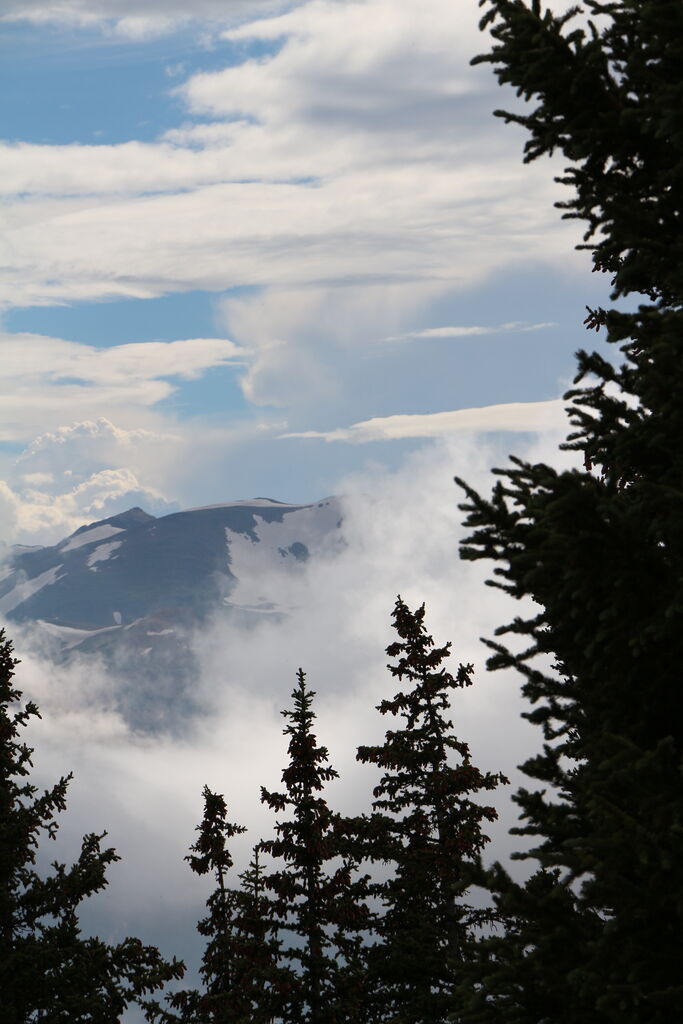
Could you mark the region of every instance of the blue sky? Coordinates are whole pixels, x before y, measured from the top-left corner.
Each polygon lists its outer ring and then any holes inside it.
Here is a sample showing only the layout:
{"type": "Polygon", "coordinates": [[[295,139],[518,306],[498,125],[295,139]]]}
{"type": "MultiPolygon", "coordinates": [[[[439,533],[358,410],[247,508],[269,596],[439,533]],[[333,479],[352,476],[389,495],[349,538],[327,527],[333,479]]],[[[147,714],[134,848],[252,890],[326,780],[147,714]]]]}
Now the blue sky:
{"type": "Polygon", "coordinates": [[[562,416],[558,400],[572,376],[574,350],[588,342],[581,328],[583,306],[605,300],[605,282],[590,275],[587,256],[571,251],[579,233],[551,207],[560,194],[551,165],[522,166],[522,135],[490,116],[505,99],[488,68],[468,66],[485,44],[477,32],[477,6],[464,0],[315,0],[287,4],[201,0],[189,18],[179,1],[3,0],[0,10],[3,110],[0,161],[4,217],[0,318],[4,400],[0,423],[0,473],[5,537],[31,542],[53,541],[80,525],[140,503],[154,512],[260,494],[291,501],[313,500],[342,486],[349,473],[399,465],[413,452],[450,435],[541,432],[562,416]]]}

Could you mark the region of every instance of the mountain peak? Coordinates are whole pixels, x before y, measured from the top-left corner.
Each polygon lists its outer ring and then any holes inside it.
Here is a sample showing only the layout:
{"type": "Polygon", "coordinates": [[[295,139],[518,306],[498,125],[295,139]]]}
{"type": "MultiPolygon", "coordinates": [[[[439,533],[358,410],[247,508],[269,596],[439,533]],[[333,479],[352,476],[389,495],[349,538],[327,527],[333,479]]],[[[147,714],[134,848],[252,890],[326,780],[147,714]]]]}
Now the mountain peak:
{"type": "Polygon", "coordinates": [[[98,525],[109,524],[124,529],[128,529],[132,527],[146,524],[154,521],[156,517],[144,511],[141,507],[135,506],[123,512],[103,520],[99,523],[92,525],[98,525]]]}
{"type": "Polygon", "coordinates": [[[81,527],[70,536],[74,537],[92,530],[97,527],[108,526],[115,527],[120,530],[124,530],[149,523],[155,520],[156,517],[147,513],[139,507],[135,506],[125,511],[104,519],[86,524],[81,527]]]}

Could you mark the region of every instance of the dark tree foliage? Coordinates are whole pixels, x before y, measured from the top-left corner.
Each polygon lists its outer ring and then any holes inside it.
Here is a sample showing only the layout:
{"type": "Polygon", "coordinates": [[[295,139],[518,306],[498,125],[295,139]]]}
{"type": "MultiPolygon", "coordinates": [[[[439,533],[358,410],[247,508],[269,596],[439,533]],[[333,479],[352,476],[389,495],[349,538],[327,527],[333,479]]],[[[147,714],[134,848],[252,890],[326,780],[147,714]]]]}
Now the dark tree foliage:
{"type": "Polygon", "coordinates": [[[292,691],[293,709],[281,712],[288,722],[283,734],[289,737],[289,763],[282,773],[284,792],[270,792],[262,787],[262,801],[278,814],[290,810],[290,817],[275,824],[276,838],[261,843],[262,849],[283,866],[266,875],[263,882],[274,898],[273,908],[278,937],[283,937],[282,959],[292,966],[292,988],[276,1017],[285,1024],[365,1024],[364,989],[362,982],[362,933],[367,923],[367,909],[362,900],[365,881],[357,876],[353,859],[341,856],[337,831],[338,817],[320,794],[327,783],[339,775],[329,764],[327,747],[319,746],[313,730],[315,715],[311,707],[315,693],[307,688],[304,672],[298,670],[298,686],[292,691]]]}
{"type": "Polygon", "coordinates": [[[374,883],[373,892],[383,906],[374,925],[378,942],[369,948],[367,984],[375,999],[371,1019],[399,1024],[441,1024],[453,1006],[454,993],[462,963],[470,959],[477,930],[491,918],[490,911],[474,908],[464,901],[473,882],[477,880],[480,854],[488,839],[482,830],[483,822],[496,820],[496,811],[471,799],[483,790],[489,791],[508,781],[501,774],[483,773],[472,764],[468,744],[456,738],[447,715],[454,690],[472,685],[472,665],[460,665],[454,677],[443,667],[451,646],[436,647],[424,624],[425,607],[412,612],[399,597],[393,613],[394,625],[400,639],[387,648],[387,655],[398,660],[388,668],[405,688],[378,706],[379,713],[401,719],[401,727],[387,731],[383,745],[358,747],[357,760],[378,766],[384,773],[374,790],[373,815],[353,822],[361,848],[368,859],[389,865],[391,872],[387,880],[374,883]]]}
{"type": "Polygon", "coordinates": [[[538,0],[480,0],[480,6],[487,8],[480,27],[489,28],[495,43],[490,53],[475,58],[472,63],[492,63],[500,83],[513,85],[520,97],[538,104],[526,114],[496,110],[495,115],[524,127],[528,133],[524,154],[525,163],[559,150],[570,162],[561,181],[574,189],[573,197],[557,205],[567,210],[565,216],[586,221],[585,247],[592,251],[596,268],[614,275],[615,297],[637,292],[676,307],[683,287],[678,269],[683,261],[681,230],[681,180],[683,81],[680,70],[683,53],[683,9],[678,0],[588,0],[557,17],[538,0]]]}
{"type": "Polygon", "coordinates": [[[561,17],[519,0],[483,0],[494,49],[476,60],[492,63],[500,81],[512,84],[531,105],[524,114],[497,113],[527,129],[526,161],[559,149],[570,163],[562,180],[574,190],[564,214],[584,220],[595,269],[611,274],[614,300],[635,292],[642,300],[636,311],[589,310],[586,326],[606,330],[606,341],[619,347],[623,362],[616,367],[595,353],[579,352],[577,386],[567,394],[573,430],[565,447],[584,453],[585,471],[561,471],[512,459],[487,501],[463,483],[470,534],[462,547],[462,557],[495,559],[494,583],[516,598],[534,598],[538,611],[497,630],[519,638],[513,649],[494,641],[491,668],[514,666],[524,677],[523,691],[533,707],[526,716],[545,733],[543,752],[522,766],[535,787],[516,796],[538,869],[527,885],[515,885],[499,866],[491,873],[490,884],[510,922],[507,934],[486,944],[473,981],[481,988],[462,1021],[525,1024],[670,1024],[683,1007],[683,780],[682,771],[683,720],[678,695],[683,655],[683,243],[681,224],[683,189],[683,5],[677,0],[622,0],[618,3],[592,2],[561,17]]]}
{"type": "Polygon", "coordinates": [[[0,629],[0,1018],[3,1024],[116,1024],[129,1004],[153,1004],[147,997],[169,980],[183,976],[183,964],[164,960],[157,949],[130,937],[114,947],[96,938],[81,937],[77,910],[84,899],[106,887],[106,868],[119,859],[114,850],[100,848],[105,834],[86,834],[78,860],[70,867],[54,862],[52,874],[42,878],[34,866],[41,836],[55,839],[58,827],[56,816],[65,809],[70,774],[42,794],[29,782],[33,750],[21,740],[21,730],[40,714],[34,702],[21,703],[21,693],[11,685],[16,665],[11,644],[0,629]]]}
{"type": "Polygon", "coordinates": [[[234,863],[227,842],[247,829],[227,821],[227,807],[224,797],[204,787],[204,818],[197,828],[199,835],[187,858],[192,870],[201,877],[212,873],[216,886],[207,901],[208,915],[197,924],[198,933],[208,939],[200,971],[205,991],[185,990],[173,994],[167,998],[173,1012],[160,1011],[157,1019],[164,1022],[181,1021],[185,1024],[268,1024],[273,1018],[275,993],[287,982],[277,964],[278,944],[269,934],[269,902],[263,891],[262,876],[257,847],[248,869],[240,877],[243,883],[240,890],[228,886],[228,875],[234,863]]]}
{"type": "Polygon", "coordinates": [[[251,1002],[251,1014],[247,1019],[250,1024],[267,1024],[278,1017],[280,1007],[287,1002],[293,983],[292,972],[288,967],[282,966],[279,940],[274,936],[273,913],[272,901],[265,888],[264,873],[260,857],[260,848],[257,844],[247,869],[239,876],[242,883],[240,894],[240,956],[241,960],[240,987],[251,1002]]]}

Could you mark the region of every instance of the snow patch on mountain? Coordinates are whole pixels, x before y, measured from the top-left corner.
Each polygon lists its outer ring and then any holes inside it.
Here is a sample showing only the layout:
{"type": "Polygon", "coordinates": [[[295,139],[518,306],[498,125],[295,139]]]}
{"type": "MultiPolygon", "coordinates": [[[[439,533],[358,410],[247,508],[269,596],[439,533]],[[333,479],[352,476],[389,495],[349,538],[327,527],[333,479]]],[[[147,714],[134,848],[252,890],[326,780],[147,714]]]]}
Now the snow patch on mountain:
{"type": "Polygon", "coordinates": [[[196,507],[186,510],[190,512],[239,507],[257,507],[286,509],[297,509],[303,506],[296,505],[292,505],[272,499],[266,498],[255,498],[251,499],[247,499],[196,507]]]}
{"type": "Polygon", "coordinates": [[[64,546],[60,548],[62,553],[68,552],[79,547],[107,539],[117,534],[124,532],[121,528],[105,523],[72,535],[64,546]]]}
{"type": "Polygon", "coordinates": [[[99,634],[110,632],[119,628],[117,626],[105,627],[90,630],[61,625],[38,619],[36,624],[42,631],[57,639],[65,650],[73,648],[79,645],[83,640],[91,638],[99,634]]]}
{"type": "Polygon", "coordinates": [[[54,584],[59,578],[58,573],[63,568],[61,564],[51,568],[31,579],[24,579],[0,599],[0,614],[9,612],[39,591],[45,587],[54,584]]]}
{"type": "Polygon", "coordinates": [[[91,552],[87,559],[87,567],[93,571],[97,571],[96,563],[108,560],[112,555],[114,551],[121,547],[123,541],[114,541],[98,545],[93,552],[91,552]]]}

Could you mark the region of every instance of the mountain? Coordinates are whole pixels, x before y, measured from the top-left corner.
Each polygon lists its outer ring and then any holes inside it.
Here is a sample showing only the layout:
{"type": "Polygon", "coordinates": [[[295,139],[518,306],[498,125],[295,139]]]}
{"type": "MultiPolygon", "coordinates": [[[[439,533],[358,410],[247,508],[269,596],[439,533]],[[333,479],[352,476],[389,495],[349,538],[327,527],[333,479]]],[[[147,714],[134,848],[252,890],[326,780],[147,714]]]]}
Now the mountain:
{"type": "Polygon", "coordinates": [[[96,655],[118,679],[117,698],[125,713],[141,728],[166,727],[178,710],[180,697],[191,700],[191,678],[197,667],[190,641],[192,632],[218,614],[247,627],[267,616],[280,616],[288,610],[268,589],[287,594],[286,581],[310,559],[334,552],[342,545],[340,499],[329,498],[307,505],[291,505],[263,497],[187,510],[157,518],[138,508],[83,526],[54,546],[37,548],[14,547],[0,572],[0,616],[22,631],[29,627],[46,655],[61,663],[79,656],[96,655]]]}

